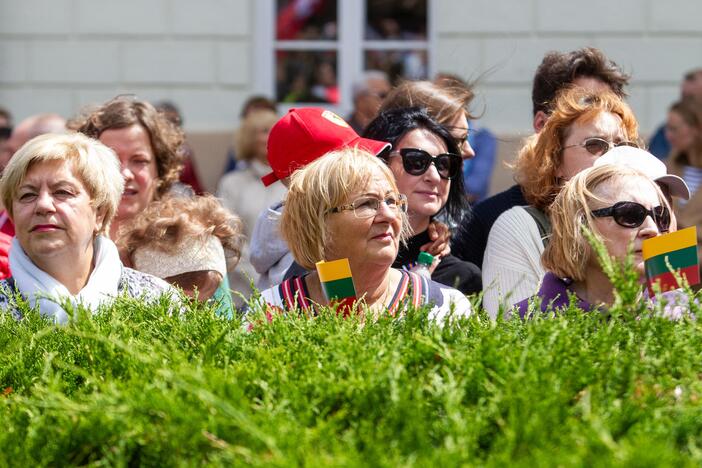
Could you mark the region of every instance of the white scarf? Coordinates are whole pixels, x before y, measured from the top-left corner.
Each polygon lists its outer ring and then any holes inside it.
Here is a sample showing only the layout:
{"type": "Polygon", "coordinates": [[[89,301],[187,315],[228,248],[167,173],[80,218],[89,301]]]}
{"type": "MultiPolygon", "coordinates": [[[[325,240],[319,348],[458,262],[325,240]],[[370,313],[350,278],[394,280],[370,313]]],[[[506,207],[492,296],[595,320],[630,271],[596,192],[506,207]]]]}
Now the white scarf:
{"type": "Polygon", "coordinates": [[[33,308],[39,302],[41,314],[53,318],[56,323],[62,324],[67,322],[69,317],[66,311],[59,304],[67,299],[75,306],[79,304],[94,312],[100,304],[118,295],[118,287],[122,272],[122,266],[117,248],[113,242],[104,236],[98,236],[94,243],[94,268],[90,275],[86,284],[76,296],[72,295],[65,286],[50,275],[37,267],[25,253],[16,238],[13,238],[9,256],[10,269],[17,289],[28,299],[33,308]]]}

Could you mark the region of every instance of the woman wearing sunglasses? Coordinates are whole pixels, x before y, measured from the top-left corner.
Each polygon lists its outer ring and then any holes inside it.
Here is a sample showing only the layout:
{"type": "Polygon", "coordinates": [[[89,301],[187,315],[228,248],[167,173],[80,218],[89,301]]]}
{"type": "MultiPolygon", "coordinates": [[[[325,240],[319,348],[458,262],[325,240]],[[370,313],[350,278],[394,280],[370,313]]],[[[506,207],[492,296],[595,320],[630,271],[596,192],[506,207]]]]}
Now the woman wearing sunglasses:
{"type": "MultiPolygon", "coordinates": [[[[645,278],[644,263],[642,252],[642,242],[670,230],[671,216],[669,205],[659,186],[645,174],[633,168],[620,165],[605,164],[583,171],[572,178],[556,198],[550,210],[552,231],[549,243],[542,256],[542,262],[547,272],[536,295],[541,299],[540,311],[555,310],[569,307],[569,294],[575,294],[579,308],[586,311],[611,305],[613,301],[613,288],[585,234],[587,229],[606,246],[608,254],[616,261],[624,262],[629,251],[633,252],[634,267],[643,282],[645,278]]],[[[525,299],[516,305],[522,318],[528,315],[530,300],[525,299]]]]}
{"type": "MultiPolygon", "coordinates": [[[[467,207],[462,176],[462,159],[455,139],[448,130],[430,117],[425,110],[415,107],[388,110],[383,112],[368,125],[364,137],[391,143],[393,151],[380,155],[394,174],[400,193],[406,195],[408,202],[408,217],[413,236],[402,246],[393,267],[407,269],[416,264],[420,251],[427,249],[430,244],[429,226],[437,215],[444,213],[449,224],[458,224],[467,207]]],[[[437,258],[432,275],[434,281],[454,287],[465,294],[479,292],[482,288],[480,270],[474,265],[442,252],[437,258]]]]}
{"type": "Polygon", "coordinates": [[[583,170],[592,166],[596,160],[611,148],[619,146],[635,146],[638,139],[637,122],[630,108],[621,99],[611,92],[594,93],[578,87],[565,90],[556,98],[553,111],[541,132],[529,138],[520,152],[514,165],[516,181],[520,184],[529,206],[512,208],[500,215],[490,232],[483,262],[484,306],[490,316],[496,318],[501,307],[508,308],[513,304],[534,294],[544,273],[540,258],[550,235],[549,209],[564,183],[583,170]]]}
{"type": "Polygon", "coordinates": [[[267,312],[274,310],[298,310],[307,315],[316,315],[318,306],[329,304],[315,266],[317,262],[348,259],[357,298],[363,301],[374,318],[386,313],[394,316],[402,314],[403,308],[408,305],[420,306],[430,304],[429,317],[440,320],[453,316],[465,316],[471,313],[470,303],[459,291],[423,278],[417,274],[392,268],[400,242],[409,234],[406,213],[407,201],[404,195],[400,194],[392,173],[376,156],[357,148],[348,148],[328,153],[292,174],[279,231],[289,246],[296,262],[312,273],[287,279],[280,284],[262,292],[260,305],[267,312]]]}

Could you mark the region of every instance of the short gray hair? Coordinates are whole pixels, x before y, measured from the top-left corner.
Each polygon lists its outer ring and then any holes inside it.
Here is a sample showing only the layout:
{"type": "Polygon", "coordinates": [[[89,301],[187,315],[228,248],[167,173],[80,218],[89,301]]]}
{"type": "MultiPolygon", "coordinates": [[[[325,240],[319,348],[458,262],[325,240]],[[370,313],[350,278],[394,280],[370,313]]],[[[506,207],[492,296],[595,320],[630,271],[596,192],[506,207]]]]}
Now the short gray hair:
{"type": "Polygon", "coordinates": [[[114,151],[97,140],[91,138],[79,133],[69,133],[67,134],[44,134],[31,139],[18,150],[7,165],[0,180],[0,196],[9,216],[13,216],[12,202],[16,196],[18,190],[31,166],[37,163],[52,161],[72,162],[75,173],[84,185],[91,198],[94,207],[99,211],[104,211],[105,218],[100,234],[109,232],[109,225],[118,208],[124,187],[124,181],[121,173],[119,161],[114,151]]]}

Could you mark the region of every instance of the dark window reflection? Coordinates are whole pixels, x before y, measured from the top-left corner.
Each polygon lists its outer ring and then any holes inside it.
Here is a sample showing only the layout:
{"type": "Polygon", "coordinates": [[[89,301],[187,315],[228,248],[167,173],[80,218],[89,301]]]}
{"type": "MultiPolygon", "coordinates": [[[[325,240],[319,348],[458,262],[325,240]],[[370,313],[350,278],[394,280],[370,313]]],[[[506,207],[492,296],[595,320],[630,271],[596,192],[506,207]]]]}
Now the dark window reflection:
{"type": "Polygon", "coordinates": [[[337,0],[277,0],[277,15],[276,36],[277,40],[337,40],[337,0]]]}
{"type": "Polygon", "coordinates": [[[393,85],[396,85],[400,79],[427,79],[428,75],[428,58],[426,50],[393,50],[389,51],[385,50],[367,50],[364,55],[365,60],[364,67],[367,70],[372,69],[381,70],[387,73],[393,85]]]}
{"type": "Polygon", "coordinates": [[[336,105],[339,101],[339,92],[337,84],[337,59],[336,52],[328,51],[280,51],[276,51],[276,78],[277,98],[278,102],[330,103],[336,105]]]}
{"type": "Polygon", "coordinates": [[[366,16],[365,39],[370,40],[427,40],[427,0],[366,0],[366,16]]]}

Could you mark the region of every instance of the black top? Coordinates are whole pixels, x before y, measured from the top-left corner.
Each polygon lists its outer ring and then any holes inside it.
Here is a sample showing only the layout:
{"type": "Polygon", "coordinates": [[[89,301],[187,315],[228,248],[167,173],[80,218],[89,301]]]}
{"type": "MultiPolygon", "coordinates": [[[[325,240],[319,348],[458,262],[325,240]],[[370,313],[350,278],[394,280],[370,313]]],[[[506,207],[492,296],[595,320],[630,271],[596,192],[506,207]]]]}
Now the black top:
{"type": "MultiPolygon", "coordinates": [[[[470,294],[480,292],[482,288],[481,270],[475,264],[461,260],[452,255],[448,255],[442,259],[432,274],[432,280],[444,285],[452,287],[458,290],[464,294],[470,294]]],[[[395,268],[408,270],[415,266],[420,252],[420,247],[425,244],[430,242],[428,231],[425,231],[414,236],[407,241],[407,246],[400,245],[398,256],[392,266],[395,268]]]]}
{"type": "Polygon", "coordinates": [[[482,266],[484,254],[490,230],[493,224],[502,213],[515,206],[523,206],[528,204],[519,185],[514,185],[508,189],[484,200],[474,206],[470,217],[465,218],[455,233],[452,242],[452,253],[460,259],[482,266]]]}

